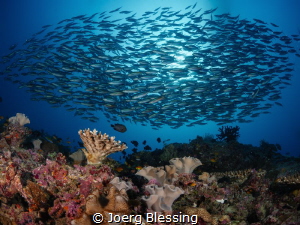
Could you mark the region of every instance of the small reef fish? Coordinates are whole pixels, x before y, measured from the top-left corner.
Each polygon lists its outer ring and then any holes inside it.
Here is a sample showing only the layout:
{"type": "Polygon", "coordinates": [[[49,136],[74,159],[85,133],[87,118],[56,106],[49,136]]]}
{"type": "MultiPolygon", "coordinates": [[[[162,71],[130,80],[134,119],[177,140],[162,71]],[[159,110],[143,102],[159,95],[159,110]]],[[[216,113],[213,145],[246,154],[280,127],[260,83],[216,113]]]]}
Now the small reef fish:
{"type": "Polygon", "coordinates": [[[113,127],[113,129],[119,132],[123,133],[127,131],[127,129],[125,125],[119,124],[115,124],[113,125],[112,123],[111,127],[113,127]]]}
{"type": "Polygon", "coordinates": [[[144,150],[149,150],[149,151],[153,149],[148,145],[147,144],[144,148],[144,150]]]}
{"type": "Polygon", "coordinates": [[[209,160],[211,161],[209,162],[213,162],[213,163],[217,162],[217,159],[213,158],[209,160]]]}
{"type": "Polygon", "coordinates": [[[53,143],[53,139],[52,141],[51,137],[47,137],[49,136],[43,138],[45,139],[45,140],[51,143],[53,143]]]}
{"type": "Polygon", "coordinates": [[[118,167],[114,169],[118,172],[120,172],[124,170],[124,168],[122,167],[118,167]]]}
{"type": "Polygon", "coordinates": [[[130,142],[136,147],[138,146],[138,142],[134,140],[130,142]]]}
{"type": "Polygon", "coordinates": [[[140,170],[144,167],[141,166],[138,166],[137,165],[136,170],[140,170]]]}
{"type": "Polygon", "coordinates": [[[197,185],[197,183],[196,182],[192,182],[188,184],[189,186],[193,187],[197,185]]]}

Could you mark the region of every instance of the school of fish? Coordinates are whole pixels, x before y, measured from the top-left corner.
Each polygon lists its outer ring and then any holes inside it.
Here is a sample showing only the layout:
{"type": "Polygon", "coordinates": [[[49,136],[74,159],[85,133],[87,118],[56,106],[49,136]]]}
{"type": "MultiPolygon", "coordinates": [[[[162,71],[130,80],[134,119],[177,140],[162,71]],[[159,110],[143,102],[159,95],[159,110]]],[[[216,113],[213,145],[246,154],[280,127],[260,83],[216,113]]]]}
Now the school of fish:
{"type": "Polygon", "coordinates": [[[11,53],[3,57],[1,62],[6,68],[0,73],[8,80],[18,84],[20,88],[26,88],[31,95],[31,100],[46,101],[54,107],[64,107],[69,111],[73,111],[76,116],[95,122],[104,114],[109,121],[126,120],[144,125],[151,124],[154,130],[166,125],[175,128],[182,126],[204,125],[209,121],[213,121],[220,125],[236,122],[250,122],[259,115],[269,113],[269,109],[275,105],[280,105],[281,90],[290,84],[294,65],[288,58],[292,56],[300,57],[299,50],[295,45],[300,39],[298,34],[288,36],[283,33],[276,24],[268,23],[258,19],[249,20],[228,14],[215,14],[217,9],[205,10],[199,8],[194,4],[176,12],[170,7],[159,7],[152,11],[146,11],[142,15],[120,8],[91,15],[81,15],[61,21],[54,25],[46,25],[21,45],[10,46],[11,53]]]}

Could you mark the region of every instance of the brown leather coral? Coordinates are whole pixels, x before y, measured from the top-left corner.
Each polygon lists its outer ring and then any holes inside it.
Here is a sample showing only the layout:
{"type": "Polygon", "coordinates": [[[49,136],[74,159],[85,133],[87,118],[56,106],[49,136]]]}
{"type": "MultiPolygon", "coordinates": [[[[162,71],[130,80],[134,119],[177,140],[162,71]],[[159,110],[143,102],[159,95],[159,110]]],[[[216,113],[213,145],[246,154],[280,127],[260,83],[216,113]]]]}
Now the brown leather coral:
{"type": "Polygon", "coordinates": [[[106,197],[103,197],[101,201],[99,200],[101,199],[99,191],[92,192],[94,193],[90,195],[89,195],[86,200],[86,210],[84,214],[81,218],[73,220],[71,225],[87,225],[92,224],[91,221],[91,216],[96,213],[101,213],[103,216],[103,220],[102,225],[108,225],[109,216],[109,212],[115,215],[129,215],[130,211],[128,203],[128,197],[126,192],[125,189],[123,189],[119,191],[116,187],[112,186],[111,186],[106,197]]]}

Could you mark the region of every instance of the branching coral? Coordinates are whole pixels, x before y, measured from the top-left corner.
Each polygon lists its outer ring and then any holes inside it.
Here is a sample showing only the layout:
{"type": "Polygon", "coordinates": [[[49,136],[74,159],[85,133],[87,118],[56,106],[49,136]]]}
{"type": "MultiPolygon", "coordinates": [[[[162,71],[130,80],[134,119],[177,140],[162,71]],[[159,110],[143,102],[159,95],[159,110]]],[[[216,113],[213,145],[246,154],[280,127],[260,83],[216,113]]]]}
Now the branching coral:
{"type": "Polygon", "coordinates": [[[276,180],[277,183],[294,184],[300,184],[300,173],[297,173],[292,175],[286,176],[281,177],[276,180]]]}
{"type": "Polygon", "coordinates": [[[234,141],[238,140],[237,139],[240,135],[239,136],[239,131],[240,127],[236,126],[237,127],[227,126],[223,127],[223,125],[219,130],[220,134],[217,135],[217,138],[220,140],[225,140],[227,142],[234,141]]]}
{"type": "Polygon", "coordinates": [[[109,155],[115,152],[122,151],[128,147],[124,144],[119,144],[122,142],[118,141],[115,141],[115,137],[110,137],[106,134],[101,134],[101,132],[98,133],[96,129],[95,128],[92,132],[90,129],[85,129],[84,131],[80,130],[78,132],[82,141],[83,141],[85,149],[83,149],[83,151],[87,159],[88,164],[92,164],[97,165],[101,164],[104,159],[109,155]]]}

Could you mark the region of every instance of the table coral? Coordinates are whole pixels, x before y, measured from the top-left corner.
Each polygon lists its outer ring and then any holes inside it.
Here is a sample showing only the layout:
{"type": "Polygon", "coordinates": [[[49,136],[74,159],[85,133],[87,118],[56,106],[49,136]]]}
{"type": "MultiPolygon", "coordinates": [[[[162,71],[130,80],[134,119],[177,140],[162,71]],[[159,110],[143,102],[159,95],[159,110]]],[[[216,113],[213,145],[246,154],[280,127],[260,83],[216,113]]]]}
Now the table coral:
{"type": "Polygon", "coordinates": [[[87,159],[88,164],[92,164],[97,165],[101,164],[104,159],[109,155],[115,152],[122,151],[128,147],[124,144],[119,144],[122,142],[118,141],[115,141],[115,137],[109,137],[106,133],[102,134],[95,129],[92,131],[89,129],[85,129],[84,131],[80,130],[78,132],[82,141],[83,141],[85,149],[83,149],[83,151],[87,159]]]}

